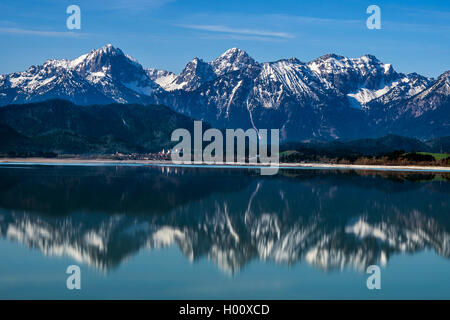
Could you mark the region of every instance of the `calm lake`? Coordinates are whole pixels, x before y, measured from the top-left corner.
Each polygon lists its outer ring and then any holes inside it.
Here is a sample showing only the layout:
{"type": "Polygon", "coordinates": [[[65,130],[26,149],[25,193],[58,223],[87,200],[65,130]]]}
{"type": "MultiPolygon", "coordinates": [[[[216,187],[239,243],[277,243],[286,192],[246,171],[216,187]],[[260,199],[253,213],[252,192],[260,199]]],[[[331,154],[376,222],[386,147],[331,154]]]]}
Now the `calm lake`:
{"type": "Polygon", "coordinates": [[[450,174],[296,169],[282,170],[275,176],[262,176],[254,169],[185,168],[140,166],[68,166],[0,165],[0,299],[20,298],[105,299],[111,298],[150,299],[355,299],[425,298],[450,299],[450,174]],[[377,264],[381,269],[381,290],[368,290],[366,267],[377,264]],[[77,264],[81,269],[81,290],[68,290],[66,268],[77,264]]]}

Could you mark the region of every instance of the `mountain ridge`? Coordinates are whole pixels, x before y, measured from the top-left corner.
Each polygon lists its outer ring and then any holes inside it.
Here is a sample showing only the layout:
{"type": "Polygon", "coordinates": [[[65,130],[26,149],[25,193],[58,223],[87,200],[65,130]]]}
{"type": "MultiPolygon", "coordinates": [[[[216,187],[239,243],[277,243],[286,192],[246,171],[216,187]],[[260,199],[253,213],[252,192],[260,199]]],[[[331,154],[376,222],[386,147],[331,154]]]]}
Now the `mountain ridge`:
{"type": "Polygon", "coordinates": [[[180,74],[158,69],[147,69],[120,49],[109,44],[99,49],[94,50],[73,60],[49,60],[40,66],[32,66],[28,70],[0,76],[0,105],[41,101],[56,98],[63,98],[80,105],[118,103],[162,104],[190,117],[205,121],[217,127],[246,128],[279,128],[282,141],[298,141],[306,139],[354,139],[380,136],[391,133],[423,139],[428,139],[450,135],[450,93],[448,77],[449,71],[444,72],[438,79],[427,78],[416,73],[405,74],[396,72],[392,65],[381,62],[375,56],[367,54],[357,58],[349,58],[334,54],[328,54],[305,63],[296,58],[282,59],[272,62],[258,62],[242,49],[234,48],[228,50],[212,61],[206,62],[199,58],[195,58],[189,62],[180,74]]]}
{"type": "MultiPolygon", "coordinates": [[[[188,117],[178,113],[165,106],[155,105],[121,104],[78,106],[69,101],[61,100],[47,100],[49,101],[17,105],[11,105],[0,108],[0,152],[26,154],[36,152],[49,152],[57,154],[112,154],[117,152],[129,154],[155,152],[170,148],[172,144],[170,138],[172,130],[180,127],[187,128],[192,134],[194,119],[188,117]]],[[[427,141],[404,137],[391,134],[376,138],[369,138],[354,140],[335,140],[331,141],[317,140],[280,144],[280,151],[293,150],[301,150],[318,155],[326,155],[333,158],[382,155],[390,152],[402,150],[406,152],[420,151],[441,153],[450,151],[450,136],[437,138],[427,141]]],[[[203,123],[204,128],[210,127],[208,123],[203,123]]]]}
{"type": "Polygon", "coordinates": [[[47,100],[49,101],[17,105],[11,105],[0,108],[0,151],[7,152],[53,152],[63,154],[113,154],[117,152],[124,153],[143,153],[158,152],[172,147],[171,136],[172,131],[180,127],[184,127],[192,132],[194,120],[178,113],[164,106],[129,104],[118,104],[83,106],[76,105],[69,101],[59,100],[47,100]]]}

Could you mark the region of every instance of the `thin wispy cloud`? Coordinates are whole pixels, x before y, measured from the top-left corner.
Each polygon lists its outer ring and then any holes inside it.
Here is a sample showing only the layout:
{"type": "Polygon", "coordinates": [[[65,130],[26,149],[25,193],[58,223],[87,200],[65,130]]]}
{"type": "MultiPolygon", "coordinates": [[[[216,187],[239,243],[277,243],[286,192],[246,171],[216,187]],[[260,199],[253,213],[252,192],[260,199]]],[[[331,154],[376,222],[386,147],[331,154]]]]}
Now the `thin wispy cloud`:
{"type": "Polygon", "coordinates": [[[431,24],[409,23],[405,23],[390,21],[383,21],[383,25],[386,29],[393,30],[411,32],[420,32],[435,33],[439,33],[444,36],[448,36],[450,29],[450,25],[440,25],[436,24],[432,25],[431,24]]]}
{"type": "MultiPolygon", "coordinates": [[[[265,19],[272,19],[284,24],[293,25],[295,24],[300,25],[313,25],[327,27],[334,27],[338,26],[343,27],[355,27],[357,26],[365,28],[366,26],[366,16],[364,16],[360,19],[339,19],[315,17],[301,16],[277,14],[276,15],[271,14],[265,15],[265,19]]],[[[442,24],[427,24],[417,22],[411,23],[393,21],[383,20],[382,21],[383,29],[394,28],[398,30],[409,31],[438,32],[447,32],[450,28],[448,25],[442,24]]],[[[425,13],[438,15],[442,18],[449,18],[449,12],[422,11],[425,13]]]]}
{"type": "Polygon", "coordinates": [[[200,39],[222,40],[231,40],[248,41],[269,42],[282,42],[287,40],[284,38],[279,38],[260,36],[245,35],[235,34],[223,34],[215,33],[213,34],[207,34],[200,36],[197,35],[195,38],[197,39],[202,38],[200,39]]]}
{"type": "Polygon", "coordinates": [[[103,3],[105,8],[108,10],[124,10],[139,11],[158,8],[164,6],[164,5],[175,1],[176,0],[102,0],[100,1],[96,1],[96,4],[103,3]]]}
{"type": "Polygon", "coordinates": [[[0,33],[5,34],[26,35],[42,36],[47,37],[78,37],[83,34],[70,31],[62,31],[64,32],[56,31],[34,30],[30,29],[14,28],[10,28],[0,27],[0,33]]]}
{"type": "Polygon", "coordinates": [[[281,14],[267,14],[262,16],[266,19],[272,19],[281,23],[289,23],[306,24],[317,25],[330,26],[334,26],[338,24],[341,25],[352,25],[359,24],[366,19],[342,19],[328,18],[318,17],[304,16],[281,14]]]}
{"type": "Polygon", "coordinates": [[[424,16],[436,18],[441,19],[450,20],[450,11],[440,10],[439,11],[435,10],[429,10],[423,9],[411,8],[406,7],[400,9],[411,15],[422,17],[424,16]]]}
{"type": "Polygon", "coordinates": [[[260,30],[256,29],[236,28],[220,25],[207,25],[185,24],[175,25],[184,28],[196,30],[200,30],[210,32],[218,33],[231,34],[251,36],[270,37],[274,38],[291,39],[296,37],[290,33],[260,30]]]}
{"type": "MultiPolygon", "coordinates": [[[[362,14],[360,19],[341,19],[321,17],[305,16],[300,15],[282,14],[269,13],[265,14],[253,14],[231,13],[218,14],[210,13],[198,13],[189,17],[189,21],[215,21],[214,25],[219,25],[226,24],[226,21],[244,21],[253,25],[263,25],[270,29],[284,28],[303,25],[320,26],[326,27],[345,26],[352,27],[356,25],[362,25],[365,27],[366,16],[362,14]]],[[[192,24],[186,21],[183,25],[198,25],[194,22],[192,24]]]]}

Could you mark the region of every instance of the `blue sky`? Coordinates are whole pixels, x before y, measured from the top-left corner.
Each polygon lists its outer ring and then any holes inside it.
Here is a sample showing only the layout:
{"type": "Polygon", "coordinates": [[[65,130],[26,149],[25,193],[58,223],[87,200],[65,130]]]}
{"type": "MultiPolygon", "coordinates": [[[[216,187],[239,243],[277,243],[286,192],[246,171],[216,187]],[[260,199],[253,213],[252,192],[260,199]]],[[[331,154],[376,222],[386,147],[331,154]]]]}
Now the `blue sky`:
{"type": "Polygon", "coordinates": [[[187,62],[196,56],[209,62],[231,47],[238,47],[245,50],[258,61],[272,61],[284,58],[295,57],[303,61],[308,61],[327,53],[334,53],[352,57],[358,57],[367,53],[377,56],[382,62],[391,63],[398,72],[417,72],[427,76],[436,77],[450,68],[450,0],[370,1],[328,1],[280,0],[276,1],[232,0],[91,0],[87,1],[45,0],[3,0],[0,4],[0,74],[24,70],[34,64],[41,64],[49,58],[73,58],[110,43],[134,57],[145,66],[180,72],[187,62]],[[75,3],[81,7],[81,30],[71,31],[66,28],[66,7],[75,3]],[[381,30],[369,30],[366,26],[367,17],[366,8],[374,3],[381,8],[381,30]]]}

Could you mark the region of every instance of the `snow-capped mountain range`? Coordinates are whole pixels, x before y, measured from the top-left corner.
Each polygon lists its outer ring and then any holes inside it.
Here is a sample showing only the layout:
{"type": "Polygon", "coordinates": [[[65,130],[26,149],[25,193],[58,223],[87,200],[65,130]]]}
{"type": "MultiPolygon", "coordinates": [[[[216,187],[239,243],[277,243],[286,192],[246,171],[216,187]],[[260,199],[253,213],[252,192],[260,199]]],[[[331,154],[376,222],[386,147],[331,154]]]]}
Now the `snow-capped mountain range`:
{"type": "Polygon", "coordinates": [[[0,105],[40,101],[52,98],[65,98],[78,104],[135,103],[157,103],[164,104],[179,112],[208,122],[217,127],[262,128],[280,128],[282,140],[357,138],[395,133],[420,138],[431,138],[450,134],[450,89],[449,70],[436,80],[413,73],[403,74],[395,71],[391,64],[385,64],[372,55],[364,55],[359,58],[349,58],[333,54],[326,55],[309,62],[303,62],[295,58],[259,63],[239,48],[231,48],[210,63],[194,57],[179,75],[165,70],[146,69],[120,49],[109,44],[73,60],[50,60],[39,66],[31,66],[28,70],[0,76],[0,105]]]}
{"type": "Polygon", "coordinates": [[[120,49],[108,45],[100,49],[92,51],[73,60],[49,60],[40,66],[31,66],[28,70],[0,76],[0,100],[2,105],[13,103],[21,103],[39,101],[55,98],[64,98],[79,104],[87,104],[117,102],[121,103],[142,102],[151,94],[153,90],[159,87],[154,81],[150,79],[145,69],[131,57],[124,54],[120,49]]]}
{"type": "Polygon", "coordinates": [[[207,258],[228,274],[238,272],[252,261],[266,261],[284,265],[306,263],[322,270],[339,270],[350,268],[364,272],[369,264],[386,265],[393,256],[431,250],[445,259],[450,259],[450,228],[446,214],[448,189],[431,180],[427,182],[407,182],[411,175],[404,178],[388,172],[385,178],[374,176],[361,176],[346,180],[351,173],[336,173],[319,176],[300,173],[298,177],[265,178],[251,179],[245,175],[229,175],[224,186],[213,182],[214,173],[207,173],[203,176],[195,172],[176,168],[162,167],[148,170],[141,168],[93,168],[81,175],[73,176],[74,171],[55,167],[55,173],[63,171],[66,175],[54,175],[45,180],[35,173],[14,178],[12,173],[1,173],[7,187],[0,197],[0,237],[38,249],[48,256],[68,256],[76,261],[104,270],[116,267],[142,250],[155,250],[176,245],[190,262],[207,258]],[[126,184],[139,176],[139,185],[126,184]],[[415,195],[405,204],[405,194],[415,195]],[[362,197],[362,191],[371,196],[362,197]],[[437,206],[428,206],[432,200],[437,206]]]}

